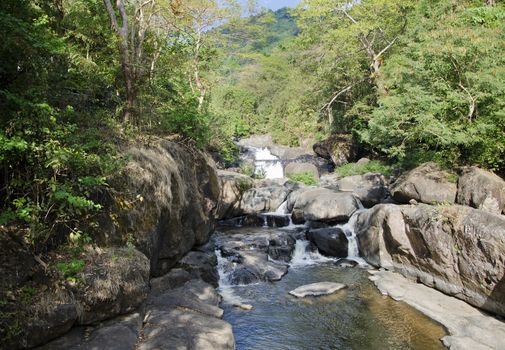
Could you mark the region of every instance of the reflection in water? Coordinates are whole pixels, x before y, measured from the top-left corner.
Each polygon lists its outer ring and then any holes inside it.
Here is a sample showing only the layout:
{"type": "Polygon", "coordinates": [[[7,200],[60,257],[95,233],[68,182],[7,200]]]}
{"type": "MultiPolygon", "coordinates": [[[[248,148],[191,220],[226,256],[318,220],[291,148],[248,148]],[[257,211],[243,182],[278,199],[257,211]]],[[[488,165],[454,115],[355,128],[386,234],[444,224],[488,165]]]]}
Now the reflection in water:
{"type": "Polygon", "coordinates": [[[424,349],[444,349],[439,339],[445,335],[444,329],[440,326],[409,306],[381,295],[368,279],[368,274],[365,270],[357,268],[337,268],[333,262],[325,262],[320,264],[291,267],[288,274],[280,281],[273,283],[264,283],[232,288],[235,296],[251,303],[255,308],[251,311],[242,311],[224,302],[225,314],[224,318],[233,325],[238,350],[270,349],[275,350],[318,349],[424,349]],[[350,287],[329,296],[298,299],[288,295],[289,291],[302,285],[322,281],[346,283],[350,287]]]}

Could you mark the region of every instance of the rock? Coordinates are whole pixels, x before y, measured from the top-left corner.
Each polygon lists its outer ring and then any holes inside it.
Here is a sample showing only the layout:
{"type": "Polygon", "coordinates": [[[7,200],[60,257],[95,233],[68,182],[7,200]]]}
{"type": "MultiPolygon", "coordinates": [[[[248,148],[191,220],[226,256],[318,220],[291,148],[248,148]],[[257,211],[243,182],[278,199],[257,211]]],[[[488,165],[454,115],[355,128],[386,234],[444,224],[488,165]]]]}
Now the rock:
{"type": "Polygon", "coordinates": [[[344,268],[352,268],[357,266],[359,264],[356,261],[348,259],[339,259],[335,264],[336,266],[344,268]]]}
{"type": "Polygon", "coordinates": [[[272,136],[268,134],[264,134],[266,135],[253,135],[247,138],[240,139],[237,144],[242,147],[249,148],[259,148],[270,147],[274,144],[273,141],[272,136]]]}
{"type": "Polygon", "coordinates": [[[248,251],[240,251],[240,256],[241,262],[233,272],[231,276],[231,280],[232,284],[243,285],[254,283],[260,281],[279,281],[287,272],[287,266],[274,263],[268,260],[268,254],[263,252],[250,250],[248,251]]]}
{"type": "Polygon", "coordinates": [[[41,347],[36,350],[63,350],[74,349],[93,350],[98,349],[123,350],[134,350],[136,345],[138,336],[142,325],[142,319],[139,313],[136,313],[119,317],[93,327],[77,327],[67,334],[41,347]]]}
{"type": "Polygon", "coordinates": [[[318,168],[314,165],[310,163],[299,163],[291,162],[286,165],[284,171],[285,176],[289,178],[290,175],[304,174],[308,174],[307,173],[312,175],[314,179],[319,179],[319,173],[318,168]]]}
{"type": "Polygon", "coordinates": [[[253,187],[254,183],[254,180],[248,176],[226,171],[218,171],[220,186],[220,193],[216,217],[219,219],[225,219],[234,216],[233,208],[235,208],[240,202],[244,193],[253,187]]]}
{"type": "Polygon", "coordinates": [[[86,253],[89,261],[83,272],[84,280],[84,286],[75,286],[73,290],[80,312],[78,324],[86,325],[111,318],[115,316],[131,312],[140,306],[146,299],[149,289],[149,262],[145,255],[133,248],[108,248],[86,253]]]}
{"type": "Polygon", "coordinates": [[[340,179],[335,182],[336,187],[340,191],[352,192],[354,196],[360,200],[364,206],[369,208],[384,201],[388,197],[389,193],[386,183],[386,180],[382,174],[376,173],[366,173],[368,174],[345,177],[340,179]]]}
{"type": "Polygon", "coordinates": [[[210,253],[206,253],[194,251],[192,251],[187,254],[180,260],[176,266],[185,270],[189,272],[193,279],[199,278],[217,288],[219,284],[219,275],[217,269],[217,260],[216,256],[214,252],[210,253]]]}
{"type": "Polygon", "coordinates": [[[295,248],[296,240],[292,236],[288,235],[282,235],[269,240],[268,254],[272,259],[280,261],[289,262],[291,259],[292,254],[295,248]]]}
{"type": "Polygon", "coordinates": [[[505,217],[468,207],[454,205],[450,206],[430,206],[423,204],[415,206],[398,206],[381,204],[365,212],[359,213],[357,217],[356,230],[361,254],[371,264],[396,271],[407,277],[416,279],[426,285],[437,289],[487,311],[500,315],[505,316],[505,217]]]}
{"type": "Polygon", "coordinates": [[[312,230],[307,233],[307,237],[311,242],[315,244],[319,251],[323,254],[329,256],[343,258],[347,257],[348,253],[348,242],[347,238],[345,234],[341,229],[337,228],[324,228],[322,229],[312,230]]]}
{"type": "Polygon", "coordinates": [[[145,254],[150,261],[150,272],[153,277],[161,276],[170,270],[178,260],[195,246],[206,243],[215,225],[220,194],[220,186],[215,165],[209,156],[196,149],[191,149],[176,142],[161,140],[148,147],[133,147],[127,151],[128,162],[122,176],[112,180],[111,186],[121,193],[127,193],[126,198],[118,198],[108,206],[110,210],[104,210],[104,217],[100,219],[102,235],[97,236],[97,243],[102,246],[124,245],[124,237],[132,236],[135,247],[145,254]]]}
{"type": "Polygon", "coordinates": [[[505,181],[495,174],[476,167],[471,167],[463,170],[463,174],[459,178],[458,185],[457,204],[466,205],[492,213],[497,214],[505,213],[505,181]]]}
{"type": "Polygon", "coordinates": [[[235,216],[268,212],[274,212],[285,201],[289,191],[285,186],[273,186],[269,187],[253,188],[248,190],[243,193],[241,200],[237,203],[233,209],[233,212],[235,216]]]}
{"type": "Polygon", "coordinates": [[[194,278],[188,271],[182,268],[174,268],[165,275],[157,278],[150,279],[151,291],[151,295],[158,295],[163,293],[168,290],[177,288],[183,286],[187,282],[194,278]]]}
{"type": "Polygon", "coordinates": [[[453,180],[451,183],[451,176],[448,172],[441,170],[436,163],[430,162],[422,165],[412,170],[398,179],[393,185],[391,189],[391,193],[394,200],[400,203],[408,204],[411,199],[415,199],[416,201],[428,204],[439,203],[455,203],[457,190],[457,185],[453,180]]]}
{"type": "Polygon", "coordinates": [[[287,197],[287,204],[286,209],[288,212],[292,212],[294,208],[297,199],[305,192],[314,188],[310,187],[307,187],[303,186],[304,187],[298,188],[289,193],[287,197]]]}
{"type": "Polygon", "coordinates": [[[331,159],[336,166],[340,166],[346,164],[355,160],[357,153],[357,148],[354,143],[352,135],[348,134],[336,134],[331,136],[327,139],[316,143],[313,146],[314,153],[315,153],[320,157],[327,159],[331,159]]]}
{"type": "Polygon", "coordinates": [[[137,347],[138,350],[171,350],[176,349],[199,350],[215,349],[224,350],[235,350],[235,343],[232,328],[230,324],[220,319],[193,311],[174,308],[170,308],[166,310],[157,310],[150,312],[146,319],[146,324],[143,331],[144,335],[137,347]]]}
{"type": "Polygon", "coordinates": [[[340,283],[324,282],[315,283],[306,285],[299,287],[293,290],[288,293],[298,298],[303,298],[309,296],[316,296],[327,295],[332,294],[342,289],[346,288],[346,285],[340,283]]]}
{"type": "Polygon", "coordinates": [[[245,311],[249,311],[253,309],[253,306],[249,304],[234,304],[233,306],[241,309],[245,311]]]}
{"type": "Polygon", "coordinates": [[[365,166],[369,164],[370,163],[370,159],[366,158],[362,158],[360,159],[356,162],[357,167],[358,166],[365,166]]]}
{"type": "Polygon", "coordinates": [[[270,227],[284,227],[289,226],[290,222],[290,218],[289,215],[271,215],[265,214],[264,216],[266,217],[267,221],[267,225],[270,227]]]}
{"type": "MultiPolygon", "coordinates": [[[[359,207],[355,197],[349,193],[339,193],[323,188],[307,190],[299,195],[294,205],[293,213],[298,220],[301,211],[305,220],[329,222],[346,222],[359,207]]],[[[292,219],[295,223],[295,218],[292,219]]]]}
{"type": "Polygon", "coordinates": [[[451,349],[467,350],[486,349],[505,350],[505,323],[502,322],[459,300],[441,293],[435,290],[408,280],[398,274],[387,271],[374,271],[374,275],[370,278],[384,295],[388,295],[394,299],[406,303],[420,311],[430,318],[444,326],[451,334],[442,338],[444,345],[451,349]]]}

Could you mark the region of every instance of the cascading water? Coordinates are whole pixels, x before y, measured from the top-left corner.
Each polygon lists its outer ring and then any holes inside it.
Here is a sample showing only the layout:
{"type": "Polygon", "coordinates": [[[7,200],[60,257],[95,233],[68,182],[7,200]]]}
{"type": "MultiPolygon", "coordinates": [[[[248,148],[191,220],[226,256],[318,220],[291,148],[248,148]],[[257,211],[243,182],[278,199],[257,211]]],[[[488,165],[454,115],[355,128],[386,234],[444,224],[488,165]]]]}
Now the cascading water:
{"type": "Polygon", "coordinates": [[[274,213],[278,215],[285,215],[289,214],[287,207],[287,201],[284,201],[277,209],[274,213]]]}
{"type": "Polygon", "coordinates": [[[354,213],[346,224],[336,226],[339,228],[345,233],[348,241],[348,254],[347,259],[356,261],[359,265],[363,267],[367,267],[368,265],[364,259],[360,257],[358,243],[355,229],[356,227],[357,221],[359,214],[367,210],[368,209],[364,209],[360,202],[358,202],[361,208],[354,213]]]}
{"type": "Polygon", "coordinates": [[[297,240],[295,246],[295,250],[294,250],[290,264],[291,267],[299,267],[308,266],[312,265],[331,261],[335,261],[335,259],[326,257],[320,254],[317,250],[313,252],[308,249],[309,242],[305,240],[297,240]]]}
{"type": "Polygon", "coordinates": [[[232,305],[239,305],[244,304],[244,300],[234,293],[234,287],[230,281],[230,277],[234,269],[236,264],[222,256],[221,252],[218,248],[215,252],[218,262],[217,266],[219,277],[219,286],[218,290],[223,299],[223,302],[232,305]]]}
{"type": "Polygon", "coordinates": [[[284,171],[282,163],[279,158],[273,155],[268,148],[254,148],[254,155],[255,173],[258,175],[263,175],[267,179],[275,179],[284,177],[284,171]]]}

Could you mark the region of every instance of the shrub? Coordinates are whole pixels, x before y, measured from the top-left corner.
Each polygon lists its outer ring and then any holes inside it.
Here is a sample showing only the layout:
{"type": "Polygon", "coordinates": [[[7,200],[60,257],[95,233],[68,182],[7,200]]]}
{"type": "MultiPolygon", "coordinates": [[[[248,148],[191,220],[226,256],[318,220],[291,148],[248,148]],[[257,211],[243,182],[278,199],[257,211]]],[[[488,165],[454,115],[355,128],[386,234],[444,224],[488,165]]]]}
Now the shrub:
{"type": "Polygon", "coordinates": [[[292,174],[288,175],[288,179],[293,182],[302,183],[306,185],[317,185],[319,182],[314,176],[313,174],[309,172],[305,172],[305,173],[292,174]]]}
{"type": "Polygon", "coordinates": [[[335,172],[340,175],[346,177],[346,176],[361,175],[368,173],[380,173],[387,176],[390,176],[392,172],[392,168],[389,166],[379,161],[371,161],[368,163],[363,165],[359,165],[355,163],[346,164],[335,169],[335,172]]]}

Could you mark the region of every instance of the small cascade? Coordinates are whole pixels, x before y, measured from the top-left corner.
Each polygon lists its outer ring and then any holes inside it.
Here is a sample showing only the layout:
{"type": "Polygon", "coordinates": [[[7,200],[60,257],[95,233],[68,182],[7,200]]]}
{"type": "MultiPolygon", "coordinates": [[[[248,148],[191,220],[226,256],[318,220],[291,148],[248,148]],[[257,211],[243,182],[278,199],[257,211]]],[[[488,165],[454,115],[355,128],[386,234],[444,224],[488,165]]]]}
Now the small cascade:
{"type": "Polygon", "coordinates": [[[367,210],[363,207],[359,201],[358,202],[361,208],[354,213],[346,224],[337,226],[345,233],[348,241],[348,254],[347,258],[356,261],[359,265],[364,267],[369,266],[364,259],[360,257],[358,243],[356,234],[355,230],[357,222],[358,216],[361,213],[367,210]]]}
{"type": "Polygon", "coordinates": [[[289,214],[287,207],[287,200],[280,205],[274,213],[278,215],[284,215],[289,214]]]}
{"type": "Polygon", "coordinates": [[[308,266],[312,265],[332,261],[336,259],[323,256],[318,251],[312,252],[307,249],[309,244],[309,242],[305,240],[296,240],[295,248],[290,264],[291,267],[299,267],[308,266]]]}
{"type": "Polygon", "coordinates": [[[242,305],[245,301],[234,293],[233,285],[230,282],[230,277],[234,269],[236,264],[223,257],[220,250],[218,248],[215,252],[217,259],[218,265],[217,265],[219,277],[219,287],[218,289],[219,293],[222,297],[224,302],[231,305],[242,305]]]}
{"type": "Polygon", "coordinates": [[[266,179],[275,179],[284,177],[284,171],[282,163],[279,158],[273,155],[268,148],[254,148],[254,155],[255,173],[258,175],[264,175],[266,179]]]}

